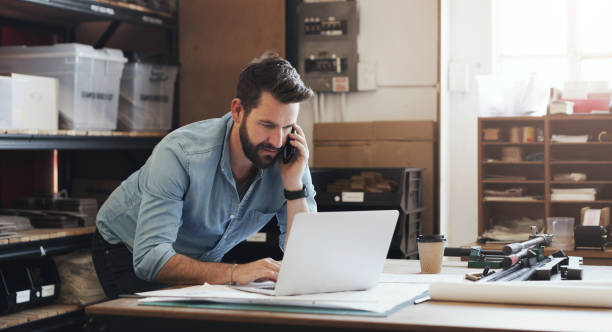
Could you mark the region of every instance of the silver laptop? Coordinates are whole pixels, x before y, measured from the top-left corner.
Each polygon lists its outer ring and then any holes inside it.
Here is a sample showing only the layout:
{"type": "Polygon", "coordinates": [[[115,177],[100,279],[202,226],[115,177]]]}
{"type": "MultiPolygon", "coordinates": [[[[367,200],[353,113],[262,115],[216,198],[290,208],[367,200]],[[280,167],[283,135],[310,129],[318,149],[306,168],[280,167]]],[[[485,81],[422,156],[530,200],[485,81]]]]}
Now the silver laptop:
{"type": "Polygon", "coordinates": [[[253,283],[247,286],[235,286],[240,290],[271,295],[291,295],[360,290],[368,289],[376,285],[383,267],[398,217],[398,210],[378,210],[376,211],[356,211],[300,213],[295,216],[286,246],[284,256],[276,283],[253,283]]]}

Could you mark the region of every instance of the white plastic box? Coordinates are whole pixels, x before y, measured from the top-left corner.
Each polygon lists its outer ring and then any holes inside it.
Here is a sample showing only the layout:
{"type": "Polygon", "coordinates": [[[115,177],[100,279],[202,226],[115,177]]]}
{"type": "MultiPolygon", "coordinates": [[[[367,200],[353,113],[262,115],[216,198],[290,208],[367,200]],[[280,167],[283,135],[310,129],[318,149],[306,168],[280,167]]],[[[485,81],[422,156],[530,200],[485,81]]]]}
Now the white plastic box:
{"type": "Polygon", "coordinates": [[[174,96],[174,89],[178,66],[158,65],[136,62],[131,62],[125,65],[121,81],[118,123],[118,128],[122,130],[147,131],[166,131],[170,129],[172,124],[172,115],[174,96]]]}
{"type": "Polygon", "coordinates": [[[11,73],[13,74],[0,74],[0,129],[24,129],[47,130],[58,130],[58,80],[54,78],[19,74],[11,73]]]}
{"type": "Polygon", "coordinates": [[[72,43],[70,44],[58,44],[50,46],[20,46],[0,47],[0,72],[14,72],[53,77],[59,79],[59,108],[60,112],[59,127],[63,129],[102,130],[115,130],[116,126],[120,77],[126,60],[121,50],[105,49],[96,50],[88,45],[72,43]]]}

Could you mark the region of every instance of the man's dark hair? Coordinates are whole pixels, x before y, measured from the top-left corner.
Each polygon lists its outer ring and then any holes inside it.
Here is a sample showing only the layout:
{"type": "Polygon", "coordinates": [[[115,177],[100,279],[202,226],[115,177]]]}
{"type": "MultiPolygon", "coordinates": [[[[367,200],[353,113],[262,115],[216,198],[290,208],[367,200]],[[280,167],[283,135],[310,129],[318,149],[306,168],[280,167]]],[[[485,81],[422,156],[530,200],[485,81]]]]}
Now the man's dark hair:
{"type": "Polygon", "coordinates": [[[304,84],[294,67],[286,60],[272,52],[266,52],[259,58],[255,59],[241,71],[237,86],[237,93],[236,98],[239,98],[247,115],[253,107],[258,107],[262,91],[266,91],[272,94],[276,99],[285,104],[301,102],[308,99],[313,96],[313,91],[304,84]]]}

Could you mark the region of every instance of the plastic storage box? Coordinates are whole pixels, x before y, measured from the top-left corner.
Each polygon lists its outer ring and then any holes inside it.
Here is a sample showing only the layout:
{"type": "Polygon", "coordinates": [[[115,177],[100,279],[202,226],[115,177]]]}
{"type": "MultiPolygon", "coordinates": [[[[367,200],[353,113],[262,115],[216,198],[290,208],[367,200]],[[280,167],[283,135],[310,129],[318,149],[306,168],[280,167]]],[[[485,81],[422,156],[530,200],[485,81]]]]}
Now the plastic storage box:
{"type": "Polygon", "coordinates": [[[172,115],[175,83],[178,67],[137,62],[130,62],[125,66],[121,80],[121,90],[119,107],[118,128],[122,130],[149,131],[168,131],[172,125],[172,115]]]}
{"type": "Polygon", "coordinates": [[[69,44],[58,44],[50,46],[22,46],[0,47],[0,72],[12,72],[53,77],[59,79],[59,106],[60,112],[59,127],[63,129],[102,130],[116,130],[120,79],[126,59],[120,50],[110,49],[102,49],[96,50],[90,46],[81,44],[71,43],[69,44]]]}
{"type": "Polygon", "coordinates": [[[5,129],[25,129],[58,130],[58,103],[57,99],[58,91],[58,80],[54,78],[10,73],[0,73],[0,128],[5,129]]]}

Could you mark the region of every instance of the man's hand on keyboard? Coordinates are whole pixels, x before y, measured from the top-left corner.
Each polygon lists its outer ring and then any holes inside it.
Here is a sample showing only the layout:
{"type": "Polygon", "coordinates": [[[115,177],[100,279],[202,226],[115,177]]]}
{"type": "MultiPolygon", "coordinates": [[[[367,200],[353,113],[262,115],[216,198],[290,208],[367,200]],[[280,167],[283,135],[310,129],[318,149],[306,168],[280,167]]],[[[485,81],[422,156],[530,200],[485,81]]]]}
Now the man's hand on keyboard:
{"type": "Polygon", "coordinates": [[[242,285],[246,285],[252,282],[272,281],[276,281],[280,270],[281,263],[271,258],[265,258],[250,263],[237,265],[233,272],[232,282],[242,285]]]}

